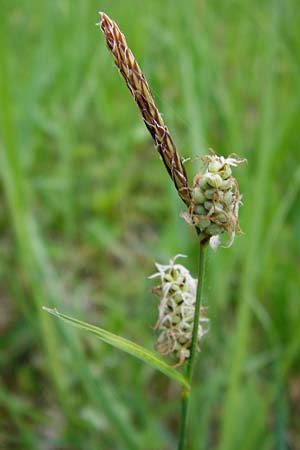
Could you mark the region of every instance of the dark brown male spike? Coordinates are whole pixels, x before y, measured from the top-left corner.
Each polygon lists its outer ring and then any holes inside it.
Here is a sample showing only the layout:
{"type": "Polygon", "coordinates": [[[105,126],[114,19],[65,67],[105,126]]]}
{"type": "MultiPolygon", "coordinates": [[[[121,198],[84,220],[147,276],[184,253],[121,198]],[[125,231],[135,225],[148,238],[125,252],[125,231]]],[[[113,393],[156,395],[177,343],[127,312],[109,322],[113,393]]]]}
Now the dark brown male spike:
{"type": "Polygon", "coordinates": [[[106,39],[106,43],[108,48],[112,54],[115,62],[131,93],[142,115],[144,122],[152,137],[168,172],[182,200],[188,205],[190,205],[191,199],[190,191],[188,184],[187,174],[182,161],[177,151],[168,129],[163,120],[155,104],[154,99],[147,82],[134,56],[128,46],[124,36],[115,22],[110,19],[106,14],[100,12],[100,27],[106,39]]]}

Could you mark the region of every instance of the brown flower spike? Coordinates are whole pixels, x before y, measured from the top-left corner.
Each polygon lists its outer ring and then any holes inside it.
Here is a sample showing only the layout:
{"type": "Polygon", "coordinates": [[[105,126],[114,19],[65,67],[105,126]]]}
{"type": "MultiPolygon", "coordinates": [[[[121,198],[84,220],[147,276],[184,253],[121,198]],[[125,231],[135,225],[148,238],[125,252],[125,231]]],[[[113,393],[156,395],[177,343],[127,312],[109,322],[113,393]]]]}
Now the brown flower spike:
{"type": "Polygon", "coordinates": [[[116,23],[109,18],[106,14],[100,12],[100,27],[106,39],[107,46],[113,56],[114,60],[132,95],[142,115],[145,124],[154,140],[156,146],[168,172],[182,200],[189,206],[191,201],[191,198],[186,171],[167,127],[164,123],[162,118],[156,106],[148,84],[139,66],[127,44],[124,36],[121,32],[116,23]]]}

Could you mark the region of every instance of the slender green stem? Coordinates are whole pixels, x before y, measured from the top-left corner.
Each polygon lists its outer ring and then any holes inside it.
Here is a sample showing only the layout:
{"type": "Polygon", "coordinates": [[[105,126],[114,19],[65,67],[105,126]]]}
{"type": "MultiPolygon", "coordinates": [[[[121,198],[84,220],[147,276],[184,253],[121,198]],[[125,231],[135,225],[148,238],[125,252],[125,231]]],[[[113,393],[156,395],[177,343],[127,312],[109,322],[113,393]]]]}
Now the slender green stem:
{"type": "MultiPolygon", "coordinates": [[[[198,332],[199,326],[200,310],[203,298],[205,269],[206,253],[207,244],[200,244],[199,251],[198,280],[194,318],[194,322],[191,348],[191,352],[187,367],[187,378],[191,387],[195,363],[197,350],[198,332]]],[[[188,419],[191,394],[191,389],[184,388],[182,392],[181,420],[180,425],[180,432],[178,450],[184,450],[186,441],[188,419]]]]}
{"type": "Polygon", "coordinates": [[[180,428],[180,433],[179,437],[178,450],[184,450],[186,438],[186,434],[188,418],[189,403],[190,395],[189,391],[183,388],[182,393],[181,413],[180,428]]]}

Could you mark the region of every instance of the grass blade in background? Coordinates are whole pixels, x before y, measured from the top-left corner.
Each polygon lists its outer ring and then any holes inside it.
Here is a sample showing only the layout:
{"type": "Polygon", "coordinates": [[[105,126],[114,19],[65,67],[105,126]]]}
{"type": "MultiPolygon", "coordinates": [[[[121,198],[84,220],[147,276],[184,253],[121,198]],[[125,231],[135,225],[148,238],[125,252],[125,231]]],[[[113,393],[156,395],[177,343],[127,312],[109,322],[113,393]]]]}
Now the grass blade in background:
{"type": "MultiPolygon", "coordinates": [[[[79,420],[74,413],[74,401],[70,395],[68,369],[66,365],[62,363],[60,352],[59,335],[56,328],[41,310],[41,303],[48,299],[50,304],[54,304],[55,293],[61,292],[61,287],[56,272],[49,259],[47,244],[41,235],[39,227],[32,213],[28,198],[29,188],[21,162],[22,151],[26,150],[26,141],[20,144],[15,130],[20,127],[13,107],[14,101],[14,95],[12,88],[8,51],[10,40],[10,35],[7,30],[10,26],[7,22],[8,16],[5,9],[0,22],[0,55],[1,59],[0,70],[0,95],[1,99],[0,124],[1,139],[0,144],[0,173],[15,236],[18,252],[19,262],[27,281],[31,304],[27,307],[32,309],[32,314],[37,342],[42,342],[42,348],[44,352],[44,363],[48,373],[49,379],[53,382],[54,390],[66,421],[70,424],[79,420]]],[[[139,448],[136,432],[130,423],[129,417],[119,413],[115,393],[109,389],[109,383],[96,383],[94,378],[90,373],[79,342],[68,332],[63,335],[68,339],[71,355],[71,364],[74,369],[73,375],[81,384],[85,393],[85,401],[95,405],[112,425],[113,431],[119,435],[125,447],[130,450],[139,448]]],[[[75,439],[79,439],[81,432],[77,427],[73,427],[70,433],[74,435],[75,439]]]]}

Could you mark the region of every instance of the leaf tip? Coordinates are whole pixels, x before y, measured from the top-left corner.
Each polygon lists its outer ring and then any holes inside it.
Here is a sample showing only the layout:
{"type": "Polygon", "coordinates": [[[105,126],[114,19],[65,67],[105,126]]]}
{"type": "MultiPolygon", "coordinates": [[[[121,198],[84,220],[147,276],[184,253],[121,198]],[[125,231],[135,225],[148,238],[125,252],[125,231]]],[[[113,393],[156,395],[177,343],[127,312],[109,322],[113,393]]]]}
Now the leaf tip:
{"type": "Polygon", "coordinates": [[[59,313],[57,309],[55,308],[49,308],[45,306],[42,306],[42,309],[47,312],[53,315],[58,316],[59,316],[59,313]]]}

